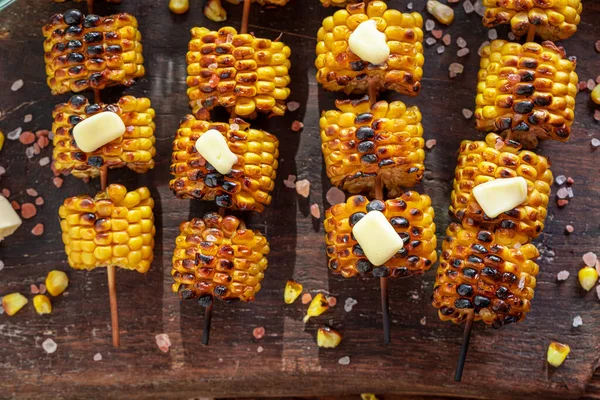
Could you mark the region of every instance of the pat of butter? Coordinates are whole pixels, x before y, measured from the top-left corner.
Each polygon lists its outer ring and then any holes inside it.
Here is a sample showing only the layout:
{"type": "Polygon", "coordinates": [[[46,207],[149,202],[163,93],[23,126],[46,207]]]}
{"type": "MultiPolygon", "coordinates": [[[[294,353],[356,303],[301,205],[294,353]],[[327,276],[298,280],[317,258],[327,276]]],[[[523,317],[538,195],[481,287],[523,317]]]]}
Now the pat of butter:
{"type": "Polygon", "coordinates": [[[527,181],[522,177],[515,177],[513,178],[497,179],[475,186],[472,191],[475,198],[487,216],[493,218],[507,211],[511,210],[524,202],[527,198],[527,181]]]}
{"type": "Polygon", "coordinates": [[[223,135],[219,131],[212,129],[206,132],[196,141],[195,146],[200,155],[204,158],[220,173],[224,175],[229,173],[238,160],[237,156],[231,151],[223,135]]]}
{"type": "Polygon", "coordinates": [[[18,229],[22,222],[20,218],[13,208],[8,200],[4,197],[0,195],[0,240],[14,233],[18,229]]]}
{"type": "Polygon", "coordinates": [[[379,266],[385,263],[396,254],[399,250],[403,248],[403,241],[382,212],[378,211],[370,211],[357,223],[353,227],[352,232],[358,243],[361,247],[367,258],[374,266],[379,266]]]}
{"type": "Polygon", "coordinates": [[[125,125],[121,118],[116,113],[110,112],[101,112],[90,117],[78,123],[73,129],[73,135],[78,148],[87,153],[92,152],[120,137],[125,133],[126,129],[125,125]]]}
{"type": "Polygon", "coordinates": [[[363,60],[375,65],[381,64],[387,60],[390,54],[390,49],[387,43],[386,35],[378,30],[376,21],[372,20],[367,20],[358,25],[358,27],[353,31],[348,40],[349,48],[351,51],[363,60]]]}

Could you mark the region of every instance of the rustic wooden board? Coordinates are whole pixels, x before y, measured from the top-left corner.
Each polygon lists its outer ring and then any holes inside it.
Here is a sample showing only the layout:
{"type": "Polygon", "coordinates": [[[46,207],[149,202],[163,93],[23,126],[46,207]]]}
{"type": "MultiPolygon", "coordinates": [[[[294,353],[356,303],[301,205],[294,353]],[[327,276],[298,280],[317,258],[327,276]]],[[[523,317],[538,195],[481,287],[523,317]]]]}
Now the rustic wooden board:
{"type": "MultiPolygon", "coordinates": [[[[318,128],[319,110],[331,108],[337,95],[320,90],[314,79],[314,38],[321,20],[334,10],[321,8],[317,0],[293,0],[286,9],[252,9],[251,30],[272,39],[284,32],[283,40],[293,48],[292,97],[303,106],[283,118],[259,119],[255,124],[281,137],[281,163],[272,206],[262,215],[247,215],[250,225],[267,233],[273,249],[263,290],[254,304],[216,305],[210,347],[201,346],[202,311],[194,303],[182,303],[170,290],[170,261],[179,222],[213,209],[213,205],[175,199],[168,189],[170,146],[180,118],[188,112],[185,90],[185,52],[191,26],[220,27],[204,18],[198,1],[193,1],[191,12],[181,17],[170,14],[164,1],[125,0],[120,6],[97,1],[97,13],[128,11],[137,16],[143,36],[147,76],[131,88],[103,91],[104,101],[114,101],[123,93],[150,96],[157,113],[157,166],[152,172],[141,176],[124,170],[110,173],[110,181],[134,186],[149,185],[156,201],[157,229],[156,260],[147,275],[117,271],[122,344],[118,350],[111,347],[106,272],[76,272],[69,269],[61,246],[56,210],[66,196],[99,190],[98,180],[88,184],[69,176],[60,190],[51,185],[51,169],[38,166],[39,157],[51,155],[50,147],[33,160],[26,159],[22,144],[9,141],[0,155],[0,164],[7,169],[0,186],[12,190],[11,200],[25,201],[27,187],[36,187],[46,201],[39,215],[0,245],[0,258],[7,265],[0,273],[0,295],[16,291],[28,293],[30,283],[40,283],[50,269],[67,270],[71,281],[68,294],[55,300],[52,316],[39,317],[30,305],[14,317],[0,316],[0,381],[1,397],[102,398],[179,398],[199,396],[316,396],[366,392],[492,398],[576,398],[583,394],[598,362],[600,308],[595,292],[583,293],[575,277],[585,251],[598,251],[600,196],[598,152],[591,152],[590,140],[597,128],[592,116],[594,107],[586,92],[578,97],[573,139],[568,144],[544,143],[538,151],[552,159],[554,173],[574,177],[576,198],[560,211],[552,201],[546,228],[538,243],[545,249],[532,311],[525,322],[497,331],[476,325],[462,385],[451,381],[461,338],[461,327],[439,321],[430,303],[435,271],[431,270],[423,278],[391,281],[392,345],[383,346],[377,280],[346,280],[327,272],[321,224],[310,217],[309,205],[314,202],[326,207],[325,194],[330,185],[323,171],[318,128]],[[288,278],[299,280],[312,294],[321,289],[338,296],[338,306],[305,326],[301,321],[305,307],[299,303],[286,307],[282,300],[283,287],[288,278]],[[551,339],[569,343],[573,351],[561,369],[549,370],[545,362],[545,350],[551,339]],[[332,350],[317,349],[314,332],[322,324],[330,324],[345,334],[341,346],[332,350]],[[281,182],[290,173],[311,180],[311,199],[301,199],[281,182]],[[168,354],[161,353],[154,342],[155,334],[167,332],[174,344],[168,354]],[[45,337],[52,337],[58,345],[57,352],[48,356],[40,346],[45,337]],[[37,222],[45,223],[46,234],[36,239],[29,232],[37,222]],[[268,335],[260,341],[253,340],[252,329],[263,325],[268,335]],[[349,314],[343,310],[343,303],[349,295],[359,302],[349,314]],[[304,132],[295,133],[288,129],[295,118],[305,123],[304,132]],[[566,269],[572,276],[563,284],[556,284],[556,273],[566,269]],[[576,330],[570,326],[575,315],[581,315],[585,324],[576,330]],[[573,224],[576,232],[566,237],[564,225],[573,224]],[[348,367],[337,364],[344,355],[352,359],[348,367]],[[98,351],[104,360],[91,361],[98,351]]],[[[476,50],[487,34],[475,13],[467,15],[458,5],[455,21],[446,31],[467,40],[472,53],[462,60],[466,65],[463,75],[450,81],[446,67],[455,60],[456,44],[440,56],[428,46],[422,94],[417,98],[401,98],[422,108],[426,138],[437,138],[437,146],[427,154],[427,175],[419,189],[433,197],[440,239],[448,222],[447,210],[456,152],[461,140],[482,137],[460,111],[472,107],[479,59],[476,50]]],[[[0,40],[0,128],[6,133],[19,126],[30,130],[50,128],[52,107],[70,96],[51,96],[45,83],[41,28],[53,13],[65,10],[73,4],[53,4],[39,0],[20,0],[0,14],[0,28],[10,33],[0,40]],[[11,83],[22,77],[26,85],[16,93],[9,90],[11,83]],[[33,123],[23,124],[24,114],[33,114],[33,123]]],[[[600,70],[600,63],[593,42],[599,38],[600,2],[586,0],[579,32],[564,43],[569,53],[577,56],[580,79],[594,78],[600,70]]],[[[230,23],[239,26],[241,7],[230,7],[230,23]]],[[[406,11],[405,1],[390,0],[391,5],[406,11]]],[[[424,0],[413,0],[416,10],[424,10],[424,0]]],[[[387,100],[402,97],[387,93],[387,100]]]]}

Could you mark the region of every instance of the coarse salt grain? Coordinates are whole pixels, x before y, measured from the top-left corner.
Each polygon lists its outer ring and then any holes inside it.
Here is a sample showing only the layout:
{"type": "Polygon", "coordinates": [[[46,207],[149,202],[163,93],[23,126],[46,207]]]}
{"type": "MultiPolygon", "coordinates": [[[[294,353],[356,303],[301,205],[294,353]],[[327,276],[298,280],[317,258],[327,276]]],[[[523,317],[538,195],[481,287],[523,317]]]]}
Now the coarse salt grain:
{"type": "Polygon", "coordinates": [[[456,41],[457,45],[461,48],[463,48],[467,46],[467,43],[465,39],[461,37],[458,37],[456,41]]]}
{"type": "Polygon", "coordinates": [[[31,284],[30,286],[30,290],[31,294],[39,294],[40,291],[39,290],[38,286],[34,284],[31,284]]]}
{"type": "Polygon", "coordinates": [[[265,328],[263,327],[255,327],[253,331],[253,337],[258,340],[262,339],[264,337],[265,333],[265,328]]]}
{"type": "Polygon", "coordinates": [[[41,197],[37,197],[35,200],[35,205],[40,206],[44,204],[44,199],[41,197]]]}
{"type": "Polygon", "coordinates": [[[435,38],[431,37],[430,37],[425,40],[425,43],[430,46],[436,43],[438,41],[435,38]]]}
{"type": "Polygon", "coordinates": [[[44,225],[41,223],[39,223],[35,225],[31,232],[34,236],[39,236],[43,235],[44,231],[44,225]]]}
{"type": "Polygon", "coordinates": [[[162,352],[166,353],[168,352],[171,345],[171,342],[169,336],[165,333],[161,333],[163,334],[158,334],[155,336],[155,340],[157,345],[162,352]]]}
{"type": "Polygon", "coordinates": [[[291,127],[292,131],[297,132],[303,129],[304,125],[302,122],[296,120],[295,122],[294,120],[291,127]]]}
{"type": "Polygon", "coordinates": [[[568,197],[568,193],[567,188],[563,187],[561,187],[557,192],[557,194],[556,194],[559,199],[564,199],[568,197]]]}
{"type": "Polygon", "coordinates": [[[568,198],[573,198],[574,196],[574,192],[572,188],[573,187],[567,187],[568,198]]]}
{"type": "Polygon", "coordinates": [[[465,0],[463,3],[463,7],[466,13],[469,14],[473,12],[474,11],[474,7],[470,0],[465,0]]]}
{"type": "Polygon", "coordinates": [[[348,356],[344,356],[339,359],[338,362],[341,365],[349,365],[350,363],[350,358],[348,356]]]}
{"type": "Polygon", "coordinates": [[[583,260],[586,265],[590,267],[594,267],[596,264],[598,260],[598,258],[596,254],[592,252],[586,252],[582,257],[583,260]]]}
{"type": "Polygon", "coordinates": [[[583,325],[583,321],[581,316],[577,315],[579,316],[574,317],[572,325],[575,329],[576,328],[583,325]]]}
{"type": "Polygon", "coordinates": [[[310,183],[308,180],[304,179],[304,180],[297,181],[295,185],[296,190],[299,195],[306,198],[309,196],[310,192],[310,183]]]}
{"type": "Polygon", "coordinates": [[[435,39],[440,39],[442,37],[443,33],[443,31],[438,29],[439,30],[435,30],[435,29],[431,31],[432,35],[435,39]]]}
{"type": "Polygon", "coordinates": [[[43,283],[39,285],[40,294],[45,294],[47,290],[46,285],[43,283]]]}
{"type": "Polygon", "coordinates": [[[5,265],[3,261],[1,259],[0,262],[0,270],[1,270],[3,269],[5,265]]]}
{"type": "Polygon", "coordinates": [[[326,194],[326,199],[329,204],[333,205],[337,204],[342,203],[345,201],[345,195],[343,191],[342,191],[336,187],[331,187],[326,194]]]}
{"type": "Polygon", "coordinates": [[[218,68],[218,64],[216,63],[212,63],[208,65],[208,69],[210,70],[214,70],[218,68]]]}
{"type": "Polygon", "coordinates": [[[37,210],[34,204],[30,203],[25,203],[21,205],[21,215],[23,219],[28,219],[32,218],[37,214],[37,210]]]}
{"type": "Polygon", "coordinates": [[[257,353],[261,353],[265,350],[264,349],[262,346],[258,346],[257,351],[257,353]]]}
{"type": "Polygon", "coordinates": [[[413,8],[413,3],[411,2],[410,1],[407,5],[407,9],[410,10],[414,9],[413,8]]]}
{"type": "Polygon", "coordinates": [[[32,146],[31,146],[27,148],[25,152],[27,158],[30,159],[34,157],[35,153],[35,148],[32,146]]]}
{"type": "Polygon", "coordinates": [[[447,34],[443,36],[442,40],[445,45],[448,46],[451,44],[452,39],[450,34],[447,34]]]}
{"type": "Polygon", "coordinates": [[[33,117],[32,114],[28,114],[24,116],[24,123],[28,123],[32,121],[33,117]]]}
{"type": "Polygon", "coordinates": [[[555,183],[560,186],[561,185],[563,185],[567,180],[566,176],[564,175],[560,175],[555,178],[555,183]]]}
{"type": "Polygon", "coordinates": [[[469,54],[470,50],[467,48],[463,48],[457,51],[457,56],[459,57],[463,57],[469,54]]]}
{"type": "Polygon", "coordinates": [[[596,83],[593,79],[589,79],[586,85],[588,90],[593,90],[595,88],[596,84],[596,83]]]}
{"type": "Polygon", "coordinates": [[[600,298],[600,285],[597,285],[596,287],[597,297],[600,298]]]}
{"type": "Polygon", "coordinates": [[[43,157],[39,162],[40,166],[42,166],[42,167],[47,165],[51,162],[50,161],[49,157],[43,157]]]}
{"type": "Polygon", "coordinates": [[[425,143],[426,148],[428,149],[432,149],[437,144],[437,140],[435,139],[428,139],[425,143]]]}
{"type": "Polygon", "coordinates": [[[312,295],[309,293],[304,293],[302,296],[301,300],[302,304],[306,304],[310,303],[312,299],[312,295]]]}
{"type": "Polygon", "coordinates": [[[101,353],[96,353],[93,357],[93,361],[100,361],[102,360],[102,356],[101,353]]]}
{"type": "Polygon", "coordinates": [[[436,51],[437,51],[438,54],[440,54],[444,53],[445,49],[445,47],[443,46],[439,46],[436,51]]]}
{"type": "Polygon", "coordinates": [[[26,188],[26,192],[29,196],[33,197],[37,197],[38,196],[38,192],[34,189],[32,188],[28,188],[27,190],[26,188]]]}
{"type": "Polygon", "coordinates": [[[427,19],[425,23],[426,32],[427,31],[432,31],[435,27],[435,22],[433,20],[429,19],[427,19]]]}
{"type": "Polygon", "coordinates": [[[509,32],[508,35],[509,40],[515,40],[516,38],[517,37],[513,34],[515,33],[509,32]]]}
{"type": "Polygon", "coordinates": [[[465,119],[470,119],[473,115],[473,111],[465,108],[466,109],[462,109],[462,113],[465,119]]]}
{"type": "Polygon", "coordinates": [[[21,79],[20,79],[16,81],[11,85],[11,90],[13,91],[17,91],[23,87],[24,83],[25,82],[21,79]]]}
{"type": "Polygon", "coordinates": [[[600,140],[596,138],[593,138],[591,141],[591,145],[595,148],[600,147],[600,140]]]}
{"type": "Polygon", "coordinates": [[[310,212],[313,217],[317,219],[319,219],[321,214],[320,211],[319,205],[315,203],[313,204],[312,204],[310,208],[310,212]]]}
{"type": "Polygon", "coordinates": [[[422,326],[425,326],[426,324],[426,317],[424,317],[419,320],[421,321],[419,321],[422,326]]]}
{"type": "Polygon", "coordinates": [[[564,270],[561,270],[557,275],[557,280],[559,281],[563,281],[567,280],[570,274],[568,271],[564,270]]]}
{"type": "Polygon", "coordinates": [[[240,126],[238,124],[234,123],[232,124],[230,124],[230,130],[233,131],[238,131],[240,130],[240,126]]]}
{"type": "Polygon", "coordinates": [[[498,38],[498,34],[496,29],[490,29],[488,32],[488,38],[491,40],[496,40],[498,38]]]}
{"type": "Polygon", "coordinates": [[[2,166],[0,166],[0,176],[4,175],[6,173],[6,169],[2,166]]]}
{"type": "Polygon", "coordinates": [[[328,296],[327,299],[327,303],[329,307],[334,307],[337,303],[337,299],[333,296],[328,296]]]}
{"type": "Polygon", "coordinates": [[[558,201],[557,199],[557,204],[559,207],[563,207],[569,204],[569,200],[563,199],[559,199],[558,201]]]}
{"type": "Polygon", "coordinates": [[[585,81],[581,81],[578,83],[578,87],[579,91],[582,91],[587,89],[587,83],[585,81]]]}
{"type": "Polygon", "coordinates": [[[10,197],[11,192],[10,191],[9,189],[3,188],[1,192],[3,196],[7,198],[10,197]]]}
{"type": "Polygon", "coordinates": [[[345,300],[344,307],[345,312],[351,312],[353,308],[358,302],[353,298],[350,297],[345,300]]]}
{"type": "Polygon", "coordinates": [[[485,15],[486,7],[483,5],[482,0],[477,0],[474,6],[475,12],[479,15],[483,17],[485,15]]]}
{"type": "Polygon", "coordinates": [[[54,177],[53,180],[53,184],[58,188],[62,187],[63,183],[64,182],[62,178],[58,177],[54,177]]]}
{"type": "Polygon", "coordinates": [[[57,349],[57,345],[56,343],[53,339],[49,338],[47,338],[42,344],[42,348],[49,354],[55,353],[57,349]]]}
{"type": "Polygon", "coordinates": [[[567,184],[571,185],[575,183],[573,182],[575,182],[573,178],[569,176],[567,179],[567,184]]]}
{"type": "Polygon", "coordinates": [[[298,110],[300,107],[300,103],[295,101],[291,101],[287,103],[287,106],[288,110],[293,112],[294,111],[298,110]]]}
{"type": "Polygon", "coordinates": [[[565,229],[568,233],[573,233],[574,231],[574,227],[571,225],[567,225],[566,224],[565,229]]]}
{"type": "Polygon", "coordinates": [[[19,127],[14,130],[6,134],[6,138],[10,140],[18,140],[22,132],[22,128],[20,127],[19,127]]]}

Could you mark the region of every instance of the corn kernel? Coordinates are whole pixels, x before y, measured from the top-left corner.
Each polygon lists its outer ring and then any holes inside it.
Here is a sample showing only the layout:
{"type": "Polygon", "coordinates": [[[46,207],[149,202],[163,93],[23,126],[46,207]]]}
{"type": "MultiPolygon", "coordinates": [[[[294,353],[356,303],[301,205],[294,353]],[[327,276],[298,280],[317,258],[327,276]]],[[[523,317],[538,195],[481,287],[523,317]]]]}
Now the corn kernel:
{"type": "Polygon", "coordinates": [[[599,277],[598,273],[595,268],[591,267],[584,267],[578,272],[579,281],[582,287],[587,291],[591,290],[596,283],[599,277]]]}
{"type": "Polygon", "coordinates": [[[65,272],[56,270],[52,270],[48,275],[45,281],[46,287],[49,293],[53,296],[57,296],[63,293],[68,286],[69,280],[65,272]]]}
{"type": "Polygon", "coordinates": [[[333,348],[337,347],[340,343],[342,339],[341,334],[337,331],[328,327],[318,328],[317,341],[318,347],[329,348],[333,348]]]}
{"type": "Polygon", "coordinates": [[[33,301],[34,307],[36,311],[39,315],[48,314],[52,313],[52,306],[50,300],[46,295],[40,294],[34,297],[33,301]]]}
{"type": "Polygon", "coordinates": [[[379,400],[379,399],[375,394],[369,393],[363,393],[359,396],[361,396],[361,400],[379,400]]]}
{"type": "Polygon", "coordinates": [[[551,365],[555,367],[559,367],[563,363],[570,352],[570,346],[556,342],[552,342],[548,347],[547,356],[547,362],[551,365]]]}
{"type": "Polygon", "coordinates": [[[227,18],[227,14],[221,3],[221,0],[208,0],[205,4],[203,12],[206,17],[211,20],[217,22],[224,22],[227,18]]]}
{"type": "Polygon", "coordinates": [[[427,11],[433,15],[439,22],[443,24],[448,25],[452,23],[454,19],[454,13],[453,9],[446,5],[434,0],[429,0],[427,3],[427,11]]]}
{"type": "Polygon", "coordinates": [[[284,292],[284,300],[286,304],[291,304],[299,297],[303,290],[303,285],[292,280],[288,280],[284,292]]]}
{"type": "Polygon", "coordinates": [[[0,150],[2,150],[5,140],[5,137],[2,131],[0,131],[0,150]]]}
{"type": "MultiPolygon", "coordinates": [[[[593,101],[597,104],[600,104],[600,85],[596,85],[592,91],[591,93],[591,97],[593,101]]],[[[2,139],[0,135],[0,150],[2,146],[2,143],[1,145],[2,139]]],[[[1,131],[0,134],[1,136],[1,131]]]]}
{"type": "Polygon", "coordinates": [[[7,315],[12,316],[17,313],[20,309],[28,303],[28,301],[26,297],[19,293],[12,293],[7,295],[2,298],[2,306],[4,310],[7,315]]]}
{"type": "Polygon", "coordinates": [[[170,0],[169,5],[169,9],[174,13],[178,14],[182,14],[186,13],[189,9],[189,0],[170,0]]]}
{"type": "Polygon", "coordinates": [[[321,292],[315,296],[311,302],[307,311],[307,315],[303,318],[305,323],[312,317],[316,317],[324,313],[329,307],[326,297],[321,292]]]}

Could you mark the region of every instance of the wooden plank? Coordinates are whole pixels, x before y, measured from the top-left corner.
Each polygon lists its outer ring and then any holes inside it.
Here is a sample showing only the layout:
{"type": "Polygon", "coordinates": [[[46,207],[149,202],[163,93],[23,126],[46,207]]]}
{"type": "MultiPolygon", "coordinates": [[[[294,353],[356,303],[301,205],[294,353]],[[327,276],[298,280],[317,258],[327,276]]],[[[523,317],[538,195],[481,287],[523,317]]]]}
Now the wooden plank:
{"type": "MultiPolygon", "coordinates": [[[[69,176],[60,190],[51,185],[52,171],[38,166],[39,158],[52,155],[49,147],[33,160],[26,160],[23,145],[9,141],[0,155],[0,162],[7,170],[0,183],[12,192],[11,199],[25,201],[27,187],[36,187],[46,201],[39,215],[0,245],[0,258],[7,265],[1,272],[0,293],[28,292],[30,283],[39,283],[51,268],[68,271],[71,282],[67,295],[55,299],[52,316],[38,317],[30,305],[14,317],[0,316],[0,377],[0,388],[7,397],[96,398],[178,398],[202,396],[304,396],[341,395],[365,392],[493,398],[575,398],[582,395],[598,361],[598,329],[593,322],[600,318],[595,292],[583,293],[575,277],[585,251],[598,251],[599,226],[595,217],[600,212],[597,157],[588,144],[597,129],[587,91],[578,96],[573,138],[568,144],[544,143],[539,151],[552,159],[555,175],[573,176],[576,196],[568,207],[559,210],[552,201],[545,232],[538,241],[545,250],[533,308],[526,322],[497,331],[476,325],[462,385],[451,382],[461,337],[461,328],[439,320],[429,302],[436,271],[430,270],[423,278],[390,281],[392,345],[382,346],[378,280],[346,279],[331,275],[326,268],[322,225],[310,219],[309,206],[314,202],[326,208],[325,194],[330,185],[323,169],[318,128],[319,111],[333,107],[333,100],[343,95],[323,92],[314,81],[314,36],[322,19],[334,11],[313,2],[294,0],[284,9],[253,8],[250,29],[272,39],[284,30],[283,40],[293,49],[292,97],[303,106],[282,118],[260,119],[254,124],[281,137],[281,162],[272,206],[262,215],[247,215],[248,224],[267,233],[271,242],[270,268],[255,304],[216,305],[210,347],[201,347],[202,310],[193,303],[182,303],[170,290],[170,261],[179,222],[215,209],[214,205],[175,199],[168,189],[170,148],[179,119],[187,113],[184,56],[192,25],[222,26],[206,20],[197,1],[183,17],[170,14],[165,2],[124,1],[120,6],[97,1],[96,13],[131,12],[139,18],[148,75],[130,89],[113,88],[102,93],[105,100],[114,101],[123,93],[150,96],[157,111],[157,166],[152,172],[141,176],[125,170],[111,172],[110,181],[134,186],[148,185],[157,203],[156,261],[146,276],[122,270],[117,273],[122,348],[111,348],[106,271],[76,272],[69,269],[62,249],[56,212],[64,197],[99,190],[98,180],[88,184],[69,176]],[[325,290],[338,297],[338,306],[305,326],[302,322],[305,305],[285,306],[281,298],[285,281],[293,276],[310,291],[325,290]],[[569,343],[573,352],[560,369],[548,370],[544,352],[551,339],[569,343]],[[315,344],[316,329],[323,324],[331,324],[345,335],[342,344],[334,350],[319,350],[315,344]],[[311,180],[311,199],[302,199],[281,183],[290,173],[311,180]],[[154,342],[155,334],[166,332],[174,343],[168,355],[160,352],[154,342]],[[41,348],[42,341],[49,336],[58,344],[57,352],[49,356],[41,348]],[[46,226],[45,236],[36,239],[28,232],[40,221],[46,226]],[[570,270],[572,276],[559,286],[554,279],[560,270],[570,270]],[[252,339],[252,329],[263,325],[267,333],[262,341],[252,339]],[[296,118],[306,124],[302,133],[293,133],[289,127],[296,118]],[[342,305],[348,296],[359,302],[349,314],[342,305]],[[570,326],[575,315],[581,315],[585,324],[576,330],[570,326]],[[566,237],[564,225],[573,224],[576,232],[566,237]],[[337,364],[342,356],[350,356],[350,366],[337,364]],[[103,361],[91,361],[95,353],[102,353],[103,361]]],[[[478,63],[477,48],[487,35],[476,13],[466,15],[458,5],[455,22],[447,30],[454,38],[465,37],[472,53],[460,61],[466,64],[464,74],[450,81],[446,66],[457,60],[455,44],[441,56],[428,46],[422,94],[414,99],[388,93],[385,97],[421,106],[426,138],[437,138],[437,146],[427,154],[427,175],[419,189],[432,196],[440,239],[449,221],[447,210],[456,152],[462,139],[482,137],[461,114],[463,107],[472,109],[478,63]]],[[[0,28],[10,31],[8,37],[0,40],[0,85],[2,89],[0,127],[5,133],[19,126],[29,129],[50,128],[52,107],[70,96],[51,96],[45,84],[40,28],[52,14],[74,5],[22,0],[1,13],[0,28]],[[14,80],[24,78],[25,86],[17,92],[7,90],[14,80]],[[25,113],[35,116],[31,124],[22,123],[25,113]]],[[[580,79],[595,78],[600,67],[593,45],[597,38],[600,3],[587,1],[578,34],[563,43],[569,54],[577,55],[580,79]]],[[[231,25],[239,25],[241,7],[229,7],[231,25]]],[[[405,11],[404,1],[390,0],[391,5],[405,11]]],[[[415,10],[424,10],[424,0],[414,0],[415,10]]]]}

